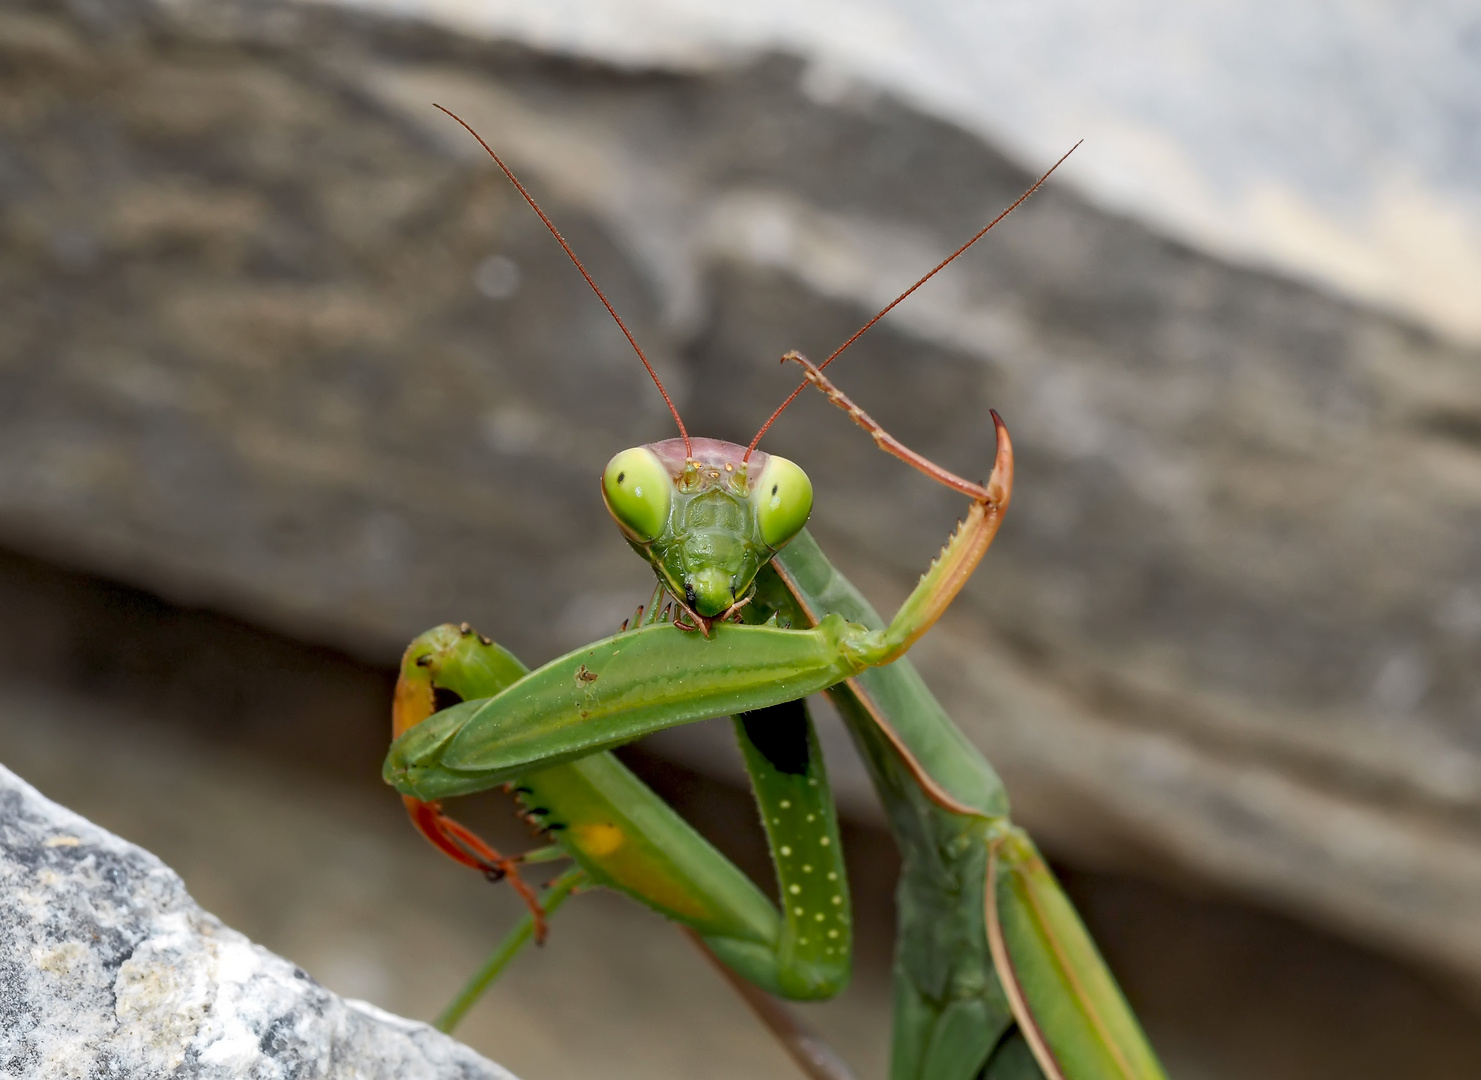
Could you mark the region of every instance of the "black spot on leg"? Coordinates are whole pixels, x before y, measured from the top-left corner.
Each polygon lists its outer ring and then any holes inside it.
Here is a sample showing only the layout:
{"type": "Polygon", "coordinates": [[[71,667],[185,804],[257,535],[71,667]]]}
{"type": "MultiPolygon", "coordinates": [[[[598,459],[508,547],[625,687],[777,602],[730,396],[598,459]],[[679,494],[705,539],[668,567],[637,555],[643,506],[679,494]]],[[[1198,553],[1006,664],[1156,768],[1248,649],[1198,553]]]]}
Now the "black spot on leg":
{"type": "Polygon", "coordinates": [[[807,727],[807,713],[802,698],[774,706],[741,714],[741,723],[747,737],[757,749],[778,772],[795,775],[807,773],[810,763],[810,750],[807,727]]]}

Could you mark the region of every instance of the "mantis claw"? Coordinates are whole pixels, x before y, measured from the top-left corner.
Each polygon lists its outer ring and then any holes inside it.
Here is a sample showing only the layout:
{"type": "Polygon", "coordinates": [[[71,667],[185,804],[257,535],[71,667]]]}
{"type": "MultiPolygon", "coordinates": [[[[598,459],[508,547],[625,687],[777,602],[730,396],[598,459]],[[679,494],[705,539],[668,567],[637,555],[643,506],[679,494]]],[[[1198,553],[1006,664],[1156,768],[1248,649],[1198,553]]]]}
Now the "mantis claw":
{"type": "Polygon", "coordinates": [[[521,877],[518,870],[519,857],[504,856],[469,829],[446,814],[438,802],[424,802],[409,796],[402,796],[413,824],[437,849],[456,861],[480,872],[491,884],[506,880],[527,905],[534,922],[534,939],[537,944],[543,944],[547,930],[544,909],[535,891],[521,877]]]}
{"type": "MultiPolygon", "coordinates": [[[[533,937],[537,944],[542,943],[546,935],[545,911],[535,891],[518,873],[519,858],[503,855],[472,831],[445,813],[440,803],[403,795],[403,801],[413,825],[433,846],[458,863],[478,871],[490,882],[507,881],[528,907],[533,921],[533,937]]],[[[476,633],[468,623],[440,629],[441,640],[431,647],[413,645],[407,652],[397,686],[393,708],[393,734],[398,735],[427,719],[444,706],[448,696],[454,703],[463,699],[438,682],[439,665],[442,661],[441,647],[446,647],[451,636],[469,638],[476,633]]]]}

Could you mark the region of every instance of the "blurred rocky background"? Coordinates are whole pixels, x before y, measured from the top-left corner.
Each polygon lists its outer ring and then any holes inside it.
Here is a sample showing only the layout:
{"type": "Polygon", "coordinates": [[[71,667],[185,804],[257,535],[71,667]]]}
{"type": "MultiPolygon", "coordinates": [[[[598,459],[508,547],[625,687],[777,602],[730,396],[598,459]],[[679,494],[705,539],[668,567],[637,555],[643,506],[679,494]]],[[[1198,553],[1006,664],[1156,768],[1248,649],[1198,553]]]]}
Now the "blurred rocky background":
{"type": "MultiPolygon", "coordinates": [[[[1020,67],[953,84],[965,44],[927,80],[930,34],[895,34],[879,9],[840,7],[833,35],[811,52],[802,16],[767,37],[760,3],[740,29],[695,18],[692,5],[525,5],[321,5],[217,0],[5,2],[0,22],[0,760],[48,794],[164,857],[206,907],[338,989],[410,1015],[431,1016],[515,915],[511,901],[422,848],[377,778],[393,666],[407,638],[436,622],[467,620],[533,662],[612,630],[649,592],[651,578],[606,521],[595,479],[615,449],[672,435],[671,421],[623,339],[538,222],[436,100],[476,125],[530,184],[644,344],[693,431],[744,442],[796,380],[774,360],[791,346],[819,357],[1020,193],[1071,141],[1065,92],[1039,108],[1052,148],[967,106],[1020,67]]],[[[1481,325],[1473,276],[1477,113],[1445,109],[1445,64],[1481,40],[1475,16],[1430,3],[1408,37],[1339,20],[1326,53],[1316,0],[1261,53],[1173,51],[1170,84],[1145,64],[1099,74],[1120,87],[1058,179],[854,346],[834,370],[840,383],[900,437],[960,473],[983,474],[992,455],[989,406],[1005,415],[1020,455],[1015,506],[976,582],[913,655],[949,710],[1005,774],[1019,819],[1045,841],[1177,1077],[1472,1076],[1481,1048],[1481,325]],[[1432,106],[1443,117],[1401,178],[1377,166],[1334,193],[1307,161],[1282,175],[1282,146],[1383,159],[1382,135],[1432,106]],[[1249,134],[1222,112],[1195,126],[1199,102],[1238,100],[1234,120],[1286,109],[1279,139],[1226,174],[1219,163],[1249,134]],[[1378,118],[1343,142],[1341,98],[1302,89],[1361,84],[1354,71],[1377,71],[1351,115],[1378,118]],[[1364,67],[1362,45],[1392,41],[1390,64],[1364,67]]],[[[562,914],[551,946],[524,960],[459,1034],[521,1075],[757,1076],[788,1066],[674,932],[616,898],[588,898],[562,914]]],[[[903,596],[963,510],[959,501],[876,451],[843,415],[809,394],[766,437],[813,476],[819,541],[884,610],[903,596]]],[[[881,1075],[893,856],[845,743],[833,735],[865,922],[859,979],[842,1001],[809,1011],[867,1077],[881,1075]]],[[[742,862],[766,873],[722,726],[701,726],[640,747],[631,760],[742,862]]],[[[1064,20],[1062,40],[1005,3],[1007,25],[1063,68],[1115,20],[1064,20]]],[[[473,817],[517,847],[522,833],[495,799],[473,817]]],[[[1152,8],[1122,4],[1128,27],[1152,8]]]]}

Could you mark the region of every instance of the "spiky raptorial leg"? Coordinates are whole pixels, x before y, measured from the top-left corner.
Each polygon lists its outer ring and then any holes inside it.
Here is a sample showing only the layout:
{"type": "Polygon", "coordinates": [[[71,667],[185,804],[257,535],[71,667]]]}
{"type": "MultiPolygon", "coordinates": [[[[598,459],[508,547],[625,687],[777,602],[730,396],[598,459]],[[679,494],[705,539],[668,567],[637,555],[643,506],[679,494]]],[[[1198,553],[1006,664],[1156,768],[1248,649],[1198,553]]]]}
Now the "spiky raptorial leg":
{"type": "Polygon", "coordinates": [[[993,540],[1011,498],[1014,466],[1012,448],[1007,429],[996,411],[989,411],[995,425],[997,445],[993,470],[986,484],[977,484],[948,471],[901,443],[852,401],[803,355],[793,350],[781,359],[794,361],[804,368],[806,378],[871,435],[878,447],[940,483],[973,499],[968,513],[884,632],[888,649],[876,663],[888,663],[902,655],[938,619],[970,577],[993,540]]]}
{"type": "MultiPolygon", "coordinates": [[[[403,801],[413,824],[434,847],[461,864],[477,870],[491,881],[507,880],[528,907],[534,924],[534,939],[538,945],[544,942],[547,928],[544,909],[536,893],[519,873],[519,857],[504,856],[475,833],[445,813],[439,802],[420,800],[404,794],[403,801]]],[[[409,649],[395,691],[392,714],[394,738],[437,712],[436,693],[427,663],[429,655],[411,656],[409,649]]]]}

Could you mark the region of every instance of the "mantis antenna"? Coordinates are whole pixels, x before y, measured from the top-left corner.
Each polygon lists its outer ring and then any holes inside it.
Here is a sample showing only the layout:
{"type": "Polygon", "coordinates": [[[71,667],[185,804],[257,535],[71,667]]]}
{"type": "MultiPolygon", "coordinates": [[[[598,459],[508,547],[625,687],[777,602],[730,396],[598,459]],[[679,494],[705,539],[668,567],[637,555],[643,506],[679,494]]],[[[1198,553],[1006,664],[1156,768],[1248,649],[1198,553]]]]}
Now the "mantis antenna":
{"type": "MultiPolygon", "coordinates": [[[[795,389],[762,426],[747,448],[743,461],[748,460],[761,438],[786,409],[814,379],[814,375],[826,367],[861,336],[894,308],[978,241],[997,224],[1038,190],[1061,164],[1083,143],[1083,139],[1075,144],[1030,187],[1009,206],[967,241],[882,309],[836,349],[795,389]]],[[[797,354],[789,353],[782,360],[797,359],[797,354]]]]}
{"type": "Polygon", "coordinates": [[[478,142],[543,222],[614,320],[640,359],[674,418],[685,447],[686,457],[692,456],[690,437],[679,413],[650,362],[622,319],[557,228],[510,169],[475,130],[459,116],[440,104],[434,103],[434,107],[443,112],[464,128],[478,142]]]}

